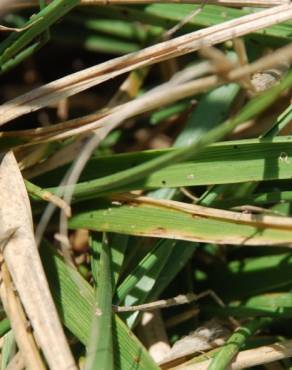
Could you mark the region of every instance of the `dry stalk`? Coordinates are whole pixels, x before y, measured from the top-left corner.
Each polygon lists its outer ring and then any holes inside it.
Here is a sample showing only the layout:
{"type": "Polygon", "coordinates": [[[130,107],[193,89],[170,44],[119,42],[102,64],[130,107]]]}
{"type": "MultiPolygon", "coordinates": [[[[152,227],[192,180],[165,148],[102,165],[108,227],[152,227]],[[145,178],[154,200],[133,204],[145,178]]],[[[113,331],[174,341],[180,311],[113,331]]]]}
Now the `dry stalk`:
{"type": "Polygon", "coordinates": [[[225,307],[224,303],[217,295],[213,290],[207,290],[199,294],[190,293],[186,294],[181,294],[175,297],[167,299],[163,299],[156,301],[139,305],[127,306],[113,306],[113,310],[116,312],[126,312],[145,311],[149,311],[181,305],[185,304],[189,304],[193,302],[197,301],[208,296],[209,296],[221,307],[225,307]]]}
{"type": "Polygon", "coordinates": [[[19,348],[23,357],[26,367],[30,370],[46,370],[45,366],[42,360],[31,331],[29,331],[29,325],[24,312],[17,296],[16,296],[7,266],[3,259],[3,255],[0,256],[1,272],[1,276],[2,280],[0,290],[1,299],[8,317],[19,348]]]}
{"type": "MultiPolygon", "coordinates": [[[[281,360],[287,358],[292,357],[292,339],[284,342],[263,346],[253,349],[242,351],[237,355],[229,367],[230,370],[239,370],[253,367],[259,365],[281,360]]],[[[192,363],[192,360],[188,361],[188,362],[178,366],[170,368],[173,370],[206,370],[210,364],[212,360],[211,359],[198,363],[192,363]]]]}
{"type": "Polygon", "coordinates": [[[22,115],[32,112],[85,90],[113,78],[137,68],[153,64],[199,50],[199,49],[223,42],[227,40],[242,36],[288,20],[292,19],[292,4],[282,5],[245,16],[175,38],[127,55],[119,57],[84,70],[67,76],[31,91],[4,104],[0,108],[0,124],[2,125],[22,115]]]}
{"type": "Polygon", "coordinates": [[[16,161],[12,152],[4,154],[0,166],[0,199],[1,207],[0,212],[1,228],[1,233],[6,233],[13,228],[15,232],[12,237],[8,239],[3,252],[4,259],[7,265],[20,298],[34,331],[37,341],[45,356],[49,365],[51,370],[74,370],[76,367],[60,323],[49,289],[39,256],[34,237],[32,219],[30,206],[24,183],[16,161]]]}
{"type": "MultiPolygon", "coordinates": [[[[55,124],[56,125],[45,127],[39,127],[35,129],[21,130],[10,132],[0,132],[1,137],[10,137],[21,136],[22,138],[35,139],[35,142],[53,140],[54,135],[61,135],[70,129],[82,127],[90,127],[84,131],[89,131],[106,126],[101,124],[94,127],[88,125],[108,117],[112,114],[118,113],[125,108],[130,112],[133,111],[133,116],[161,106],[163,104],[168,104],[176,100],[183,98],[185,93],[192,94],[203,89],[208,88],[208,83],[209,79],[204,79],[195,81],[191,81],[191,86],[182,84],[213,71],[209,62],[203,62],[198,65],[192,67],[188,67],[174,75],[170,81],[156,87],[149,91],[140,98],[140,100],[146,98],[141,105],[139,102],[139,111],[136,112],[135,107],[137,99],[136,100],[102,110],[95,113],[78,118],[55,124]],[[171,87],[175,87],[176,91],[172,91],[171,94],[165,94],[171,87]],[[180,88],[179,84],[183,85],[180,88]]],[[[82,132],[77,132],[77,134],[82,133],[82,132]]]]}

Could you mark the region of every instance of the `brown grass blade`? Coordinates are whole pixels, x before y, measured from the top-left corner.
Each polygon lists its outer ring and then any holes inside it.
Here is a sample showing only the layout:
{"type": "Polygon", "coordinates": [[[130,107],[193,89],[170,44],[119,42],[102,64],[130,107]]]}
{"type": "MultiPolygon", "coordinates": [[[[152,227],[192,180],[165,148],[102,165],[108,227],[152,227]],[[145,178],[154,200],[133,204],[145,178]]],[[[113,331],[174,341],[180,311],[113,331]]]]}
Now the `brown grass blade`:
{"type": "Polygon", "coordinates": [[[1,207],[0,211],[1,229],[1,235],[12,229],[16,230],[12,237],[9,238],[3,250],[3,255],[24,308],[34,331],[37,341],[41,348],[52,370],[62,370],[76,369],[75,363],[71,354],[52,299],[36,246],[33,230],[31,211],[28,197],[23,180],[12,151],[4,154],[0,166],[0,201],[1,207]]]}

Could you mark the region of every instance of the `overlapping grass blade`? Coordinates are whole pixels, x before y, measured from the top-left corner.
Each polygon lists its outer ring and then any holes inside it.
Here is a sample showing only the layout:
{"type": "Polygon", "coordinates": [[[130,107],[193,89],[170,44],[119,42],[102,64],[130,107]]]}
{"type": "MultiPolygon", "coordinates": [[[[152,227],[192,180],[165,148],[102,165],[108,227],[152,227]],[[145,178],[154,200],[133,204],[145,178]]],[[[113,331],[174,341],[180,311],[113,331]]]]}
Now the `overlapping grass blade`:
{"type": "MultiPolygon", "coordinates": [[[[145,278],[143,275],[136,284],[144,288],[136,291],[134,302],[131,295],[127,295],[125,300],[127,304],[139,304],[156,299],[163,290],[184,266],[186,262],[190,259],[196,246],[196,243],[187,243],[183,241],[175,241],[170,251],[171,242],[167,240],[162,240],[157,243],[157,253],[162,253],[162,258],[158,259],[151,267],[146,266],[144,261],[147,261],[147,255],[141,262],[141,266],[145,271],[145,278]],[[155,284],[145,284],[144,280],[148,281],[150,275],[155,284]]],[[[190,137],[192,142],[221,122],[226,117],[232,102],[238,91],[238,86],[234,84],[221,87],[210,92],[203,96],[198,105],[196,110],[190,116],[187,121],[185,128],[178,137],[174,145],[177,146],[182,146],[190,143],[190,137]],[[210,108],[210,104],[212,107],[212,114],[208,115],[209,119],[206,123],[206,110],[210,108]]],[[[156,191],[151,195],[157,198],[174,196],[174,191],[165,189],[166,191],[160,190],[156,191]]],[[[137,313],[129,315],[128,322],[134,324],[137,317],[137,313]]]]}
{"type": "MultiPolygon", "coordinates": [[[[121,233],[132,235],[158,237],[183,240],[195,241],[208,243],[246,245],[289,245],[292,241],[292,234],[291,230],[278,228],[277,226],[272,226],[250,222],[236,223],[236,213],[233,220],[222,219],[203,216],[195,213],[190,213],[179,210],[155,205],[144,204],[114,206],[109,203],[100,204],[100,201],[98,206],[93,204],[86,204],[86,210],[82,212],[80,211],[70,220],[69,225],[73,229],[86,227],[92,230],[121,233]]],[[[279,223],[282,219],[278,217],[279,223]]]]}
{"type": "MultiPolygon", "coordinates": [[[[94,306],[94,293],[92,287],[82,278],[80,274],[70,268],[58,255],[54,253],[51,247],[46,243],[40,250],[42,257],[53,296],[64,324],[78,339],[83,345],[87,344],[89,335],[92,310],[94,306]]],[[[113,333],[115,369],[128,370],[135,364],[136,370],[158,370],[158,368],[150,357],[146,350],[120,319],[117,315],[114,315],[113,326],[113,333]]]]}
{"type": "MultiPolygon", "coordinates": [[[[10,62],[20,52],[33,40],[39,35],[45,31],[54,23],[58,20],[65,14],[71,10],[75,6],[79,4],[79,0],[55,0],[47,6],[42,9],[39,13],[34,16],[33,15],[26,25],[30,25],[30,27],[22,32],[18,34],[13,34],[4,41],[0,48],[1,55],[0,56],[0,65],[1,69],[5,69],[5,64],[10,62]]],[[[20,59],[23,60],[23,57],[20,59]]]]}
{"type": "Polygon", "coordinates": [[[238,125],[243,122],[254,117],[265,109],[278,97],[280,93],[288,88],[292,83],[292,73],[290,73],[279,85],[275,86],[268,91],[250,101],[241,111],[240,113],[233,118],[217,126],[191,144],[186,147],[181,148],[175,151],[171,151],[159,157],[146,162],[139,165],[111,175],[106,176],[100,179],[78,184],[74,187],[74,198],[87,199],[93,196],[107,192],[117,191],[117,188],[121,187],[138,180],[144,178],[155,171],[164,167],[173,162],[181,162],[197,155],[207,146],[219,140],[234,129],[238,125]]]}
{"type": "MultiPolygon", "coordinates": [[[[162,240],[151,250],[131,272],[118,287],[116,294],[116,302],[120,304],[122,303],[128,306],[144,303],[147,298],[147,293],[151,291],[161,272],[168,258],[171,254],[176,244],[174,241],[168,241],[166,242],[162,240]]],[[[133,326],[137,317],[137,313],[123,314],[123,317],[126,321],[129,327],[133,326]]]]}

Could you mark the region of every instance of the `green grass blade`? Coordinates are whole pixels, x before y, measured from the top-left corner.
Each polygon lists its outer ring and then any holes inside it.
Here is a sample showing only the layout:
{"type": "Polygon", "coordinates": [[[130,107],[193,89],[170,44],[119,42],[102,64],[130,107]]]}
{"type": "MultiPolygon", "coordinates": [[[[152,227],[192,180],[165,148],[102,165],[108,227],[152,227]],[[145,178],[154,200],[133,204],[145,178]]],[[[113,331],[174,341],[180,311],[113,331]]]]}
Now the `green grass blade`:
{"type": "MultiPolygon", "coordinates": [[[[95,10],[98,17],[102,16],[108,18],[121,19],[129,21],[139,21],[151,25],[161,27],[165,29],[169,29],[187,16],[196,9],[199,5],[189,4],[150,4],[141,9],[137,8],[122,6],[112,6],[110,14],[107,7],[101,6],[95,10]]],[[[195,29],[209,26],[224,22],[250,13],[250,11],[243,9],[239,9],[228,7],[210,5],[206,5],[201,12],[192,19],[182,28],[182,32],[190,32],[195,29]]],[[[265,30],[256,32],[249,35],[250,40],[264,41],[266,45],[274,43],[282,43],[290,39],[292,23],[290,21],[270,27],[265,30]]],[[[83,12],[89,14],[89,9],[84,9],[83,12]]],[[[92,15],[92,10],[90,10],[90,15],[92,15]]]]}
{"type": "MultiPolygon", "coordinates": [[[[13,58],[9,59],[7,62],[3,63],[0,70],[0,74],[4,73],[12,69],[17,66],[21,62],[29,57],[37,51],[44,45],[43,41],[40,42],[38,41],[29,46],[20,52],[13,58]]],[[[16,137],[15,142],[16,143],[21,143],[22,141],[20,138],[19,142],[16,137]]],[[[9,145],[9,139],[8,141],[8,147],[9,145]]],[[[2,141],[5,142],[5,140],[2,141]]]]}
{"type": "MultiPolygon", "coordinates": [[[[96,300],[92,317],[91,332],[87,352],[85,370],[93,370],[97,368],[101,370],[114,370],[113,352],[112,329],[112,291],[111,252],[106,235],[104,235],[103,241],[101,246],[101,250],[97,275],[96,300]]],[[[93,258],[95,264],[97,264],[96,258],[96,254],[94,253],[93,258]]],[[[97,252],[94,248],[93,252],[97,252]]]]}
{"type": "Polygon", "coordinates": [[[77,34],[72,33],[72,25],[63,25],[63,24],[55,28],[52,33],[52,39],[56,42],[67,47],[73,46],[81,48],[90,51],[95,52],[99,52],[108,53],[116,55],[120,55],[138,51],[141,47],[137,42],[120,39],[117,37],[110,36],[92,32],[75,26],[73,31],[77,34]]]}
{"type": "MultiPolygon", "coordinates": [[[[154,287],[152,289],[147,295],[147,301],[151,302],[152,300],[156,300],[159,296],[169,284],[183,268],[190,259],[194,253],[195,249],[199,246],[199,244],[182,241],[176,241],[176,244],[171,253],[166,260],[154,287]]],[[[153,269],[159,268],[158,266],[154,266],[153,269]]],[[[154,272],[150,271],[150,275],[154,272]]]]}
{"type": "MultiPolygon", "coordinates": [[[[54,253],[52,248],[46,243],[40,249],[41,256],[44,262],[44,265],[54,300],[64,324],[84,345],[87,344],[90,330],[90,326],[91,316],[94,305],[94,293],[92,287],[83,279],[79,273],[67,266],[63,260],[58,255],[54,253]]],[[[113,326],[113,333],[115,369],[120,370],[127,370],[133,368],[140,370],[158,370],[157,366],[153,361],[146,350],[133,334],[129,330],[116,314],[114,315],[113,326]]]]}
{"type": "Polygon", "coordinates": [[[236,301],[231,303],[225,307],[212,306],[201,306],[202,310],[207,313],[218,316],[227,317],[230,315],[241,318],[258,317],[266,318],[267,317],[279,319],[291,319],[292,311],[292,297],[291,293],[283,292],[285,293],[272,293],[255,296],[241,302],[236,301]]]}
{"type": "MultiPolygon", "coordinates": [[[[139,304],[156,299],[163,290],[183,267],[194,251],[195,243],[188,243],[177,240],[170,250],[170,241],[164,240],[157,243],[157,254],[161,254],[162,257],[155,262],[152,266],[148,268],[143,263],[147,256],[142,261],[141,266],[145,271],[145,275],[138,280],[136,286],[143,288],[134,290],[134,299],[131,294],[127,294],[125,300],[125,304],[130,305],[135,304],[139,304]],[[149,276],[151,279],[149,284],[149,276]]],[[[219,88],[204,95],[196,108],[187,121],[184,129],[175,142],[175,146],[182,146],[190,143],[190,139],[195,140],[222,121],[222,119],[226,118],[232,102],[238,91],[238,86],[234,84],[230,84],[219,88]],[[212,106],[212,115],[205,114],[212,106]],[[206,121],[206,117],[210,119],[206,121]]],[[[138,315],[135,313],[128,316],[127,321],[128,325],[134,325],[138,315]]],[[[153,193],[153,196],[159,198],[165,194],[159,190],[153,193]]],[[[167,196],[171,196],[173,193],[170,189],[167,196]]]]}
{"type": "Polygon", "coordinates": [[[240,327],[234,332],[226,342],[222,348],[216,353],[209,366],[207,370],[222,370],[226,369],[234,357],[240,350],[245,344],[248,338],[253,335],[257,331],[270,324],[272,320],[269,318],[261,318],[259,319],[251,320],[251,321],[240,327]]]}
{"type": "MultiPolygon", "coordinates": [[[[280,179],[290,179],[292,174],[291,166],[292,160],[292,151],[291,147],[292,135],[268,140],[251,139],[217,143],[206,148],[195,157],[177,164],[171,164],[150,174],[144,179],[130,182],[126,185],[119,185],[102,191],[106,193],[140,189],[173,188],[184,186],[195,186],[232,183],[239,183],[251,181],[264,181],[280,179]]],[[[89,186],[103,179],[91,180],[97,175],[109,179],[115,173],[125,173],[129,165],[139,166],[158,158],[168,153],[174,153],[178,149],[163,149],[165,150],[148,151],[95,158],[90,161],[85,170],[81,180],[89,186]]],[[[35,180],[44,186],[47,180],[54,186],[66,168],[48,173],[42,178],[35,180]]],[[[98,189],[96,194],[92,191],[91,197],[99,195],[98,189]]],[[[75,196],[75,201],[79,200],[78,191],[75,196]]]]}
{"type": "Polygon", "coordinates": [[[1,370],[5,370],[6,369],[9,362],[13,356],[14,351],[15,353],[16,345],[13,333],[11,329],[10,331],[6,333],[2,339],[3,339],[3,342],[1,350],[1,364],[0,368],[1,370]]]}
{"type": "Polygon", "coordinates": [[[10,323],[8,319],[6,318],[5,318],[0,321],[0,337],[1,337],[7,333],[7,332],[10,328],[10,323]]]}
{"type": "Polygon", "coordinates": [[[250,245],[286,245],[292,243],[292,231],[287,229],[279,230],[268,226],[262,227],[236,223],[232,221],[215,219],[202,217],[178,210],[156,206],[143,205],[139,204],[134,207],[130,205],[117,205],[113,207],[109,204],[99,202],[99,210],[95,204],[85,204],[86,210],[75,214],[70,220],[69,225],[71,229],[86,228],[92,230],[110,232],[140,236],[163,237],[161,238],[195,241],[208,243],[209,242],[221,244],[250,245]]]}
{"type": "MultiPolygon", "coordinates": [[[[239,9],[210,5],[206,5],[204,9],[191,20],[188,25],[188,30],[193,29],[194,27],[206,27],[230,20],[250,13],[250,11],[243,9],[239,9]]],[[[191,4],[150,4],[145,8],[145,12],[150,15],[153,15],[162,19],[175,22],[179,22],[183,18],[187,16],[199,6],[191,4]]],[[[250,35],[249,37],[259,40],[258,35],[264,35],[266,41],[267,36],[280,38],[289,39],[291,32],[292,22],[288,22],[270,27],[262,31],[258,31],[255,35],[250,35]]]]}
{"type": "Polygon", "coordinates": [[[13,58],[25,47],[34,39],[49,28],[49,27],[73,8],[74,7],[79,4],[80,0],[54,0],[37,14],[31,17],[27,25],[31,25],[29,28],[23,31],[16,36],[15,34],[11,35],[8,39],[4,41],[4,45],[5,49],[2,53],[0,57],[0,67],[6,63],[13,58]]]}
{"type": "Polygon", "coordinates": [[[282,253],[274,251],[273,254],[264,255],[259,257],[251,257],[236,261],[232,261],[226,266],[219,265],[212,268],[208,275],[208,286],[219,294],[222,299],[227,302],[231,300],[242,300],[255,295],[286,290],[290,290],[292,286],[291,270],[292,264],[292,256],[291,252],[282,253]],[[220,283],[218,280],[218,274],[220,274],[220,283]]]}
{"type": "MultiPolygon", "coordinates": [[[[125,257],[125,254],[128,244],[129,237],[127,235],[113,234],[107,234],[107,238],[108,238],[111,250],[112,266],[112,288],[113,294],[117,284],[122,268],[125,257]]],[[[100,255],[101,247],[101,243],[95,235],[93,234],[90,241],[90,245],[96,258],[100,255]]],[[[98,269],[94,259],[92,257],[92,274],[97,282],[98,269]]]]}
{"type": "Polygon", "coordinates": [[[268,138],[273,137],[279,134],[283,128],[291,122],[292,118],[292,106],[290,105],[277,119],[274,125],[264,133],[261,137],[264,138],[268,138]]]}
{"type": "MultiPolygon", "coordinates": [[[[117,290],[117,303],[121,304],[122,303],[127,306],[144,303],[147,298],[147,293],[151,291],[161,272],[167,260],[174,248],[176,243],[172,241],[161,241],[154,247],[152,251],[147,254],[137,266],[131,272],[119,286],[117,290]]],[[[139,313],[130,313],[122,315],[129,327],[133,327],[133,326],[139,313]]]]}
{"type": "MultiPolygon", "coordinates": [[[[115,299],[116,304],[121,304],[128,295],[135,287],[138,281],[145,275],[145,271],[150,270],[155,264],[158,260],[161,264],[164,258],[163,253],[161,250],[160,245],[164,241],[160,241],[153,249],[150,253],[148,253],[130,274],[125,279],[119,286],[116,293],[116,301],[115,299]]],[[[173,248],[173,242],[168,241],[167,245],[168,253],[173,248]]]]}
{"type": "Polygon", "coordinates": [[[209,92],[202,97],[197,106],[187,120],[185,128],[176,139],[174,146],[177,147],[190,144],[190,140],[194,141],[206,134],[212,129],[218,125],[224,120],[227,119],[231,106],[239,90],[239,85],[235,84],[226,84],[228,85],[221,86],[209,92]],[[209,113],[212,108],[212,114],[209,113]]]}
{"type": "Polygon", "coordinates": [[[174,162],[180,162],[194,156],[199,154],[205,147],[219,140],[234,129],[239,124],[257,115],[269,106],[279,95],[282,91],[287,89],[292,83],[292,71],[279,85],[275,86],[268,91],[250,101],[236,117],[226,121],[209,132],[191,144],[176,151],[172,151],[152,160],[134,167],[135,168],[129,168],[121,172],[110,175],[100,179],[94,180],[84,183],[80,183],[75,186],[74,197],[81,199],[87,199],[106,191],[109,192],[140,179],[144,178],[151,173],[174,162]]]}
{"type": "Polygon", "coordinates": [[[246,197],[233,197],[225,200],[216,200],[214,203],[214,207],[223,208],[230,208],[236,206],[244,205],[248,205],[269,206],[273,204],[277,204],[282,203],[280,204],[288,203],[292,202],[292,192],[288,191],[266,191],[268,192],[262,191],[264,192],[252,194],[246,197]]]}

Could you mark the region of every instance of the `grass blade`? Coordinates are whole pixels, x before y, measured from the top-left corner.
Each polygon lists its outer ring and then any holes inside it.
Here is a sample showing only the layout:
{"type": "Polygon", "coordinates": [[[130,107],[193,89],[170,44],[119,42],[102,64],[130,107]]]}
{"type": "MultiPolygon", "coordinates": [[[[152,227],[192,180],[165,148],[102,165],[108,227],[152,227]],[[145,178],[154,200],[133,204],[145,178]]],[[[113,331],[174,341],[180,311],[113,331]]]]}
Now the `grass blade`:
{"type": "Polygon", "coordinates": [[[246,342],[249,337],[253,335],[257,331],[262,328],[271,323],[272,320],[268,318],[256,319],[251,321],[240,327],[234,332],[219,351],[220,352],[216,353],[209,366],[207,370],[222,370],[226,369],[232,360],[235,356],[240,350],[246,342]]]}
{"type": "MultiPolygon", "coordinates": [[[[85,368],[87,370],[93,370],[97,368],[103,370],[110,370],[114,369],[113,354],[112,329],[112,287],[111,256],[110,249],[106,235],[104,235],[102,244],[98,269],[98,275],[96,291],[96,299],[91,327],[91,332],[88,347],[85,368]]],[[[96,258],[96,250],[92,249],[94,253],[93,258],[95,264],[97,263],[96,258]]]]}
{"type": "MultiPolygon", "coordinates": [[[[94,305],[94,293],[92,287],[83,279],[79,273],[69,267],[58,255],[54,253],[52,248],[46,243],[41,249],[41,256],[45,263],[45,268],[54,298],[65,326],[84,344],[87,344],[90,330],[91,315],[94,305]]],[[[150,357],[146,350],[134,335],[120,319],[114,314],[113,327],[114,361],[114,368],[118,370],[126,370],[130,369],[134,366],[136,370],[158,370],[157,366],[150,357]]]]}

